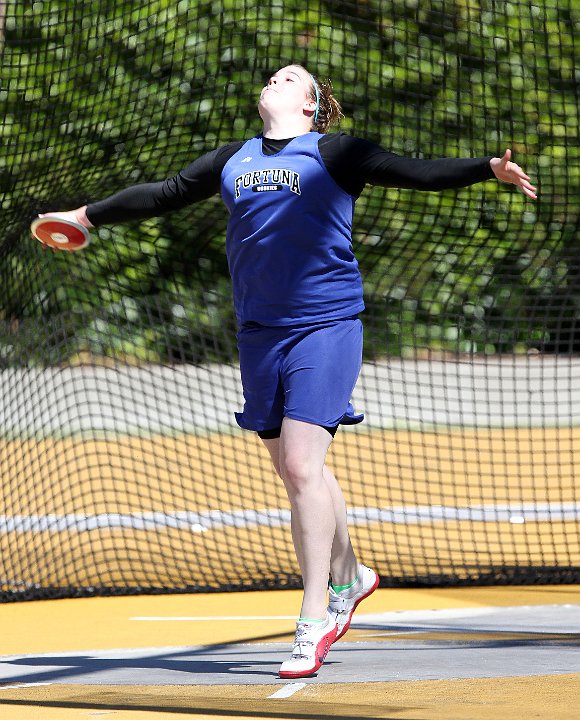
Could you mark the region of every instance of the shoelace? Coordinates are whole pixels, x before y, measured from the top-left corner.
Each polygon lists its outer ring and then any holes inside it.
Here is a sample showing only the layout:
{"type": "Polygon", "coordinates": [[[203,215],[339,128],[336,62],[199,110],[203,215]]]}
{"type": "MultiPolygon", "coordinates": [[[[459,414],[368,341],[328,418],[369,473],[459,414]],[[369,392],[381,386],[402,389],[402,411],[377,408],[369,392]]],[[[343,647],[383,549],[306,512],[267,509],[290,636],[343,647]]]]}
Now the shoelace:
{"type": "Polygon", "coordinates": [[[347,611],[348,605],[346,605],[354,599],[352,597],[346,598],[336,593],[331,593],[329,605],[334,613],[340,614],[347,611]]]}
{"type": "Polygon", "coordinates": [[[332,597],[331,603],[332,611],[339,614],[344,612],[346,609],[346,599],[339,596],[332,597]]]}
{"type": "Polygon", "coordinates": [[[306,638],[302,639],[303,636],[307,634],[308,628],[304,626],[300,625],[297,628],[294,643],[293,649],[291,657],[300,659],[309,657],[309,655],[301,652],[301,646],[313,646],[314,643],[306,638]]]}

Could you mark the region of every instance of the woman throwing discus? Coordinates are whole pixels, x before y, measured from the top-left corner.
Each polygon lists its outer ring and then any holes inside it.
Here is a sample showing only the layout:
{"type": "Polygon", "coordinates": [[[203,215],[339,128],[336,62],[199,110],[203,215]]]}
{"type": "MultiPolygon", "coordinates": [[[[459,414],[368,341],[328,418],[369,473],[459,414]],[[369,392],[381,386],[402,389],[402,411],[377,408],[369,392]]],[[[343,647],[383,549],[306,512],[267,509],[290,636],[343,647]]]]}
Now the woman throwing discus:
{"type": "Polygon", "coordinates": [[[375,572],[358,561],[349,538],[345,501],[340,486],[324,460],[339,425],[362,422],[349,401],[362,363],[362,326],[358,316],[364,309],[362,281],[352,247],[351,233],[354,204],[366,184],[431,191],[462,187],[495,178],[516,185],[528,198],[536,199],[536,191],[521,168],[511,161],[509,149],[500,157],[425,160],[400,157],[371,142],[342,133],[326,133],[343,116],[330,84],[319,81],[299,64],[278,69],[261,92],[258,107],[264,125],[261,135],[225,145],[200,157],[171,179],[133,186],[99,202],[56,215],[89,227],[152,217],[207,198],[220,192],[229,213],[226,249],[233,286],[241,374],[245,401],[243,411],[235,415],[239,426],[259,434],[286,489],[291,507],[292,537],[303,580],[303,600],[292,653],[279,669],[280,677],[295,678],[311,676],[320,668],[332,643],[347,631],[356,606],[376,589],[379,579],[375,572]]]}

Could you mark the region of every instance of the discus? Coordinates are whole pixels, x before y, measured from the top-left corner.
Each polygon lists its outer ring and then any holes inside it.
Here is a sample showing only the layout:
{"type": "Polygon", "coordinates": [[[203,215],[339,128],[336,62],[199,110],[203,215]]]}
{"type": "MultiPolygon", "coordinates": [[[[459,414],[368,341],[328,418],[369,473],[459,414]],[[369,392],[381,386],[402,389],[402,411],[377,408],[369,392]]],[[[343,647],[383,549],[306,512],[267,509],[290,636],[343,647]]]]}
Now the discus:
{"type": "Polygon", "coordinates": [[[44,244],[52,248],[57,249],[71,251],[76,251],[86,247],[90,242],[90,233],[84,226],[78,223],[62,219],[54,216],[47,215],[43,217],[35,219],[31,224],[31,231],[34,237],[44,244]]]}

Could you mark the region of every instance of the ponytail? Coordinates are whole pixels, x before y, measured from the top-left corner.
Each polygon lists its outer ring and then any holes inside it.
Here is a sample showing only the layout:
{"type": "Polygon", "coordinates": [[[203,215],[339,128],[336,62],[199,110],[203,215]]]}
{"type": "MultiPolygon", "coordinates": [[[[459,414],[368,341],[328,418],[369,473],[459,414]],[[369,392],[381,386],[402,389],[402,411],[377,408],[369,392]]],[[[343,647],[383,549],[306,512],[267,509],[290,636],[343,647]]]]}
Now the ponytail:
{"type": "Polygon", "coordinates": [[[332,84],[329,78],[326,82],[319,81],[311,75],[312,82],[311,95],[312,99],[316,102],[316,111],[313,117],[313,129],[321,133],[325,133],[332,125],[337,125],[342,117],[344,117],[340,103],[333,94],[332,84]]]}

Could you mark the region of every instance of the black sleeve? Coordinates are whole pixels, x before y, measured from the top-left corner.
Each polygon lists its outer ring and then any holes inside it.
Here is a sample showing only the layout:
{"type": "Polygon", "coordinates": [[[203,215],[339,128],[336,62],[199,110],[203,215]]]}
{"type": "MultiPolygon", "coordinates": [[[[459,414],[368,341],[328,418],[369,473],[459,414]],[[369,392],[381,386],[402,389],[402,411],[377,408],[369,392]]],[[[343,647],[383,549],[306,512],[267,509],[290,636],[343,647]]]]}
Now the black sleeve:
{"type": "Polygon", "coordinates": [[[430,160],[403,157],[390,152],[375,143],[342,133],[328,134],[319,140],[319,147],[322,158],[329,172],[338,185],[351,195],[358,197],[367,184],[382,186],[422,190],[441,190],[463,187],[495,177],[490,165],[491,156],[480,158],[446,158],[430,160]]]}
{"type": "Polygon", "coordinates": [[[87,205],[87,217],[94,226],[116,223],[158,216],[171,210],[176,210],[196,202],[206,199],[219,192],[221,173],[225,164],[243,145],[243,141],[228,144],[201,156],[176,175],[164,181],[134,185],[100,201],[87,205]]]}

